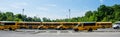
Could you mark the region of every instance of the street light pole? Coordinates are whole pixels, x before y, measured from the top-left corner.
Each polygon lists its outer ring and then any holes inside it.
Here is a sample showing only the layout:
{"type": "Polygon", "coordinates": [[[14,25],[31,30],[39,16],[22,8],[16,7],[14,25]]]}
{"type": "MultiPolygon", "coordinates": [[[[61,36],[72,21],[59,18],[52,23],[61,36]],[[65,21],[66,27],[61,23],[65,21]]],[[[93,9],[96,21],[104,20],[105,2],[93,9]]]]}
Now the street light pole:
{"type": "Polygon", "coordinates": [[[72,21],[71,20],[70,17],[71,19],[71,10],[69,8],[68,12],[69,10],[69,15],[68,22],[72,21]]]}
{"type": "MultiPolygon", "coordinates": [[[[22,9],[22,13],[24,17],[24,9],[22,9]]],[[[23,16],[23,23],[25,21],[23,16]]]]}
{"type": "Polygon", "coordinates": [[[71,15],[71,10],[69,8],[69,20],[71,17],[70,18],[71,15]]]}

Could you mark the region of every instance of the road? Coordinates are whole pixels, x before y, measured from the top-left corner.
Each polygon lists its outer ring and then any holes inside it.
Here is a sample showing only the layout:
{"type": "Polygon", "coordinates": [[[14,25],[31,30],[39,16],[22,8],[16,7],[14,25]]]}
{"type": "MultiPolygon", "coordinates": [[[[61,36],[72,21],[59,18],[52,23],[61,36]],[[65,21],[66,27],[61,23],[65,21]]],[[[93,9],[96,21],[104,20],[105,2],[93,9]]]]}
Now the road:
{"type": "MultiPolygon", "coordinates": [[[[19,32],[21,31],[0,31],[0,37],[120,37],[120,32],[80,32],[75,32],[71,30],[22,30],[24,31],[19,32]]],[[[101,29],[102,30],[106,31],[105,30],[105,29],[101,29]]],[[[106,30],[110,30],[112,29],[108,29],[106,30]]],[[[99,31],[100,29],[98,30],[99,31]]]]}

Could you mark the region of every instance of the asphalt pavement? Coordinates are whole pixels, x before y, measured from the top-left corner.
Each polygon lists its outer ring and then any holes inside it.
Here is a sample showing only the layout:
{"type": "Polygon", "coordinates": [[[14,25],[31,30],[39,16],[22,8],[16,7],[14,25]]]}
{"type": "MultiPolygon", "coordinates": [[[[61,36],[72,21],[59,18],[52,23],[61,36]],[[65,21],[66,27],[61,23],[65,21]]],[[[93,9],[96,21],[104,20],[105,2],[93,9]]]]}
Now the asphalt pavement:
{"type": "Polygon", "coordinates": [[[98,32],[97,31],[95,32],[85,32],[87,31],[79,32],[75,32],[72,30],[43,30],[29,29],[19,29],[16,31],[5,31],[1,30],[0,33],[0,37],[120,37],[120,32],[116,32],[115,31],[120,31],[119,29],[115,30],[117,29],[98,29],[98,31],[114,31],[115,32],[98,32]]]}

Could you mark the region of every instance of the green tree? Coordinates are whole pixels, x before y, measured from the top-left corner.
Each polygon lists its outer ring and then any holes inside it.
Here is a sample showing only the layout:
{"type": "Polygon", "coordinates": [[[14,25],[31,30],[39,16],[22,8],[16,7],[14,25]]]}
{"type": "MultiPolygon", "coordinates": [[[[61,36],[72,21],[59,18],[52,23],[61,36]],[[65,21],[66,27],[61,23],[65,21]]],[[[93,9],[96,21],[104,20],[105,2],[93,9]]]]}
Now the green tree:
{"type": "Polygon", "coordinates": [[[51,20],[45,17],[41,19],[43,19],[43,22],[51,22],[51,20]]]}
{"type": "Polygon", "coordinates": [[[9,21],[13,21],[14,19],[14,14],[11,12],[6,12],[5,14],[7,17],[8,22],[9,21]]]}
{"type": "Polygon", "coordinates": [[[85,16],[90,17],[92,15],[93,15],[92,11],[87,11],[85,14],[85,16]]]}

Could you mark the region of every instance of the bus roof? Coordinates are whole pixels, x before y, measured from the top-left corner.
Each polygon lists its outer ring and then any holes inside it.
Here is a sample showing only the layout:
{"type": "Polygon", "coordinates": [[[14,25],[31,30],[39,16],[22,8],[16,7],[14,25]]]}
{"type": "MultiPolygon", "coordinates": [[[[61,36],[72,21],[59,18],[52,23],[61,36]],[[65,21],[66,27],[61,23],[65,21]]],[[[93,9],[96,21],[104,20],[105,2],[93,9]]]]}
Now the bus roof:
{"type": "Polygon", "coordinates": [[[21,23],[42,23],[40,22],[18,22],[21,23]]]}
{"type": "Polygon", "coordinates": [[[44,23],[79,23],[77,22],[41,22],[44,23]]]}
{"type": "Polygon", "coordinates": [[[79,22],[82,23],[97,23],[95,22],[79,22]]]}
{"type": "Polygon", "coordinates": [[[111,22],[95,22],[98,23],[113,23],[111,22]]]}
{"type": "Polygon", "coordinates": [[[2,23],[15,23],[17,21],[0,21],[2,23]]]}

